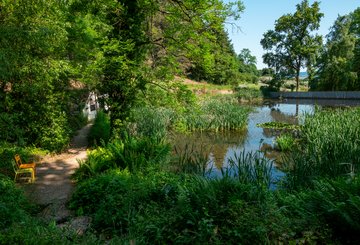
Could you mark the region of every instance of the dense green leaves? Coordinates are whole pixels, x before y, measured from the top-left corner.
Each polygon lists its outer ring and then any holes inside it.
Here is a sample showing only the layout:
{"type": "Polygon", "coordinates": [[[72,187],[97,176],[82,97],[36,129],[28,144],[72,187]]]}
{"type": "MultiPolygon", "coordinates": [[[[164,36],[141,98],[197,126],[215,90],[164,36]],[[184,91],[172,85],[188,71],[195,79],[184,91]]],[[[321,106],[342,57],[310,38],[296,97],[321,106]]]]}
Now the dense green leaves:
{"type": "Polygon", "coordinates": [[[316,56],[321,45],[322,40],[320,36],[311,33],[319,28],[321,18],[324,14],[320,13],[319,4],[320,3],[315,1],[310,7],[308,0],[305,0],[296,6],[296,12],[292,14],[283,15],[276,21],[274,30],[270,30],[265,33],[263,38],[260,43],[267,52],[263,57],[265,63],[269,65],[269,67],[274,68],[280,80],[286,77],[296,77],[296,91],[299,87],[299,74],[301,68],[310,67],[313,65],[313,60],[316,56]]]}
{"type": "Polygon", "coordinates": [[[312,84],[312,89],[323,90],[343,91],[350,90],[360,90],[359,67],[360,58],[359,55],[359,26],[360,20],[358,17],[360,9],[354,10],[354,12],[344,16],[339,16],[332,27],[330,32],[327,36],[327,42],[324,47],[321,57],[318,63],[318,68],[317,75],[312,84]]]}

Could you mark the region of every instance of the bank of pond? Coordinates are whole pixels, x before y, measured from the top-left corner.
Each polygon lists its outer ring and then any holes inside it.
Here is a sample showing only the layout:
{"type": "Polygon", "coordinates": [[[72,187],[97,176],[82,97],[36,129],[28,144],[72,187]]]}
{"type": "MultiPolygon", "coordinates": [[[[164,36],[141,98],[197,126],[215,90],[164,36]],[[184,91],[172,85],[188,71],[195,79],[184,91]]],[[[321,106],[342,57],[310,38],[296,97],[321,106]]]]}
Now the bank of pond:
{"type": "MultiPolygon", "coordinates": [[[[359,243],[360,219],[360,180],[358,170],[360,162],[360,109],[356,107],[347,108],[319,107],[312,105],[290,104],[271,101],[257,106],[242,106],[232,100],[219,99],[220,101],[208,101],[196,108],[180,111],[167,108],[140,107],[134,110],[118,137],[111,139],[101,139],[102,129],[108,129],[108,117],[101,113],[94,126],[92,141],[98,144],[89,152],[87,160],[82,162],[74,175],[77,186],[69,205],[76,215],[92,217],[92,226],[88,233],[82,236],[71,234],[64,237],[59,229],[36,223],[42,233],[31,230],[27,223],[18,222],[24,217],[33,222],[32,213],[21,198],[10,200],[1,196],[6,215],[0,216],[0,241],[18,242],[19,237],[25,241],[32,241],[27,232],[34,232],[45,241],[51,235],[55,241],[62,236],[66,242],[96,244],[104,242],[118,244],[170,244],[177,243],[190,244],[264,244],[271,243],[284,244],[293,243],[297,244],[316,243],[336,244],[359,243]]],[[[10,190],[18,191],[12,182],[3,177],[0,186],[12,195],[10,190]]]]}

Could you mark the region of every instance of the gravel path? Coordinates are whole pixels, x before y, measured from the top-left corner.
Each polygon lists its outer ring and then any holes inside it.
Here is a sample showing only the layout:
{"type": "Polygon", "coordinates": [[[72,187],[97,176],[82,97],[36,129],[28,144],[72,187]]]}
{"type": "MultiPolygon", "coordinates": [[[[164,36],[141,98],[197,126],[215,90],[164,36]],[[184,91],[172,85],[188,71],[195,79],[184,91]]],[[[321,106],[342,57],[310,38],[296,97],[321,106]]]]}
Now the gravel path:
{"type": "Polygon", "coordinates": [[[66,205],[69,200],[74,189],[74,184],[71,178],[71,176],[79,165],[77,160],[84,160],[87,156],[86,150],[87,144],[87,136],[92,124],[89,124],[81,129],[73,139],[69,149],[64,153],[53,156],[46,156],[41,162],[37,164],[36,171],[36,179],[35,183],[22,186],[26,195],[36,204],[40,205],[43,209],[39,215],[42,218],[46,221],[55,221],[58,225],[67,221],[71,218],[71,212],[67,209],[66,205]]]}

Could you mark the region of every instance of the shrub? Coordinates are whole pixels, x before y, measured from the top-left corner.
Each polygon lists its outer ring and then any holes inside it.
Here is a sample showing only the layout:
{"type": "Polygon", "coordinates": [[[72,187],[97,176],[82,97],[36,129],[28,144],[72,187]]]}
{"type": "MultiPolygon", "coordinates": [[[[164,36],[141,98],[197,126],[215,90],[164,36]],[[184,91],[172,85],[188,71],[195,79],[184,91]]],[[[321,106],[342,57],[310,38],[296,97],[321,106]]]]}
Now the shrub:
{"type": "Polygon", "coordinates": [[[129,136],[125,136],[124,139],[115,139],[103,147],[99,147],[89,152],[86,160],[79,162],[79,168],[75,171],[74,178],[78,180],[85,179],[112,169],[127,169],[132,173],[134,173],[145,169],[150,166],[166,163],[171,149],[169,144],[149,138],[137,138],[129,136]]]}
{"type": "Polygon", "coordinates": [[[94,146],[99,144],[103,141],[106,145],[107,144],[110,138],[110,121],[108,115],[103,112],[104,111],[99,111],[96,116],[94,123],[90,130],[88,137],[88,141],[90,145],[94,146]]]}
{"type": "Polygon", "coordinates": [[[175,175],[163,172],[158,172],[142,177],[131,175],[127,171],[108,173],[86,181],[79,185],[71,201],[71,207],[79,212],[92,216],[94,221],[93,228],[108,235],[116,235],[141,243],[221,243],[225,241],[229,243],[264,243],[279,236],[284,231],[282,225],[286,220],[277,210],[269,195],[257,193],[264,190],[253,189],[250,185],[244,185],[230,178],[225,178],[218,180],[209,180],[199,177],[183,175],[175,175]]]}

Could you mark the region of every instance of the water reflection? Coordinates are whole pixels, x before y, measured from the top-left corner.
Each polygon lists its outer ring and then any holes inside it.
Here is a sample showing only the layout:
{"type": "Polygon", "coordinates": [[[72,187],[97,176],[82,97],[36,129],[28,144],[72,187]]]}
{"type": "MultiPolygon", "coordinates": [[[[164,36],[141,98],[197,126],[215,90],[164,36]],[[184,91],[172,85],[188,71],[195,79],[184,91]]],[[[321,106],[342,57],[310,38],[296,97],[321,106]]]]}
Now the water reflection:
{"type": "MultiPolygon", "coordinates": [[[[173,144],[177,147],[183,148],[186,145],[194,145],[194,147],[202,150],[207,149],[210,161],[209,167],[212,166],[212,175],[220,175],[222,168],[228,167],[228,159],[233,159],[235,153],[238,155],[243,151],[247,152],[260,150],[264,151],[271,149],[274,145],[275,138],[279,133],[279,131],[258,127],[257,124],[268,122],[283,122],[293,124],[299,124],[305,113],[313,113],[316,105],[322,104],[323,105],[342,106],[357,105],[357,102],[351,101],[328,101],[322,100],[319,102],[312,100],[289,100],[285,101],[267,101],[261,106],[254,106],[254,110],[249,116],[247,130],[240,132],[223,132],[219,133],[203,132],[196,132],[189,134],[174,134],[172,137],[173,144]]],[[[273,152],[267,151],[266,156],[273,159],[280,157],[273,152]]],[[[273,172],[273,176],[282,176],[283,174],[274,167],[273,172]]]]}

